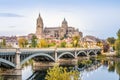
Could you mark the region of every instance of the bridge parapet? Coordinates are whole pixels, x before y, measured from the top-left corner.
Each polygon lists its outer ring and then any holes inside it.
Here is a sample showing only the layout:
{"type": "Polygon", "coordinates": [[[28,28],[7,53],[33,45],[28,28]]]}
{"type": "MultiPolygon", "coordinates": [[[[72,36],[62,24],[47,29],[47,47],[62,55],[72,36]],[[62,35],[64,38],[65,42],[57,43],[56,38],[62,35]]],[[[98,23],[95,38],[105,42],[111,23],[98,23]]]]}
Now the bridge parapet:
{"type": "MultiPolygon", "coordinates": [[[[101,50],[101,48],[21,48],[20,51],[23,52],[30,52],[43,51],[48,51],[46,52],[51,51],[55,51],[55,50],[59,52],[60,51],[67,51],[80,50],[101,50]]],[[[18,48],[2,48],[1,50],[0,48],[0,52],[16,52],[16,49],[20,49],[18,48]]]]}
{"type": "Polygon", "coordinates": [[[16,48],[10,48],[12,49],[6,48],[2,48],[1,50],[0,48],[0,52],[16,52],[16,48]]]}
{"type": "Polygon", "coordinates": [[[25,48],[27,49],[20,49],[21,52],[28,52],[41,51],[54,51],[56,49],[52,48],[27,48],[29,49],[25,48]]]}

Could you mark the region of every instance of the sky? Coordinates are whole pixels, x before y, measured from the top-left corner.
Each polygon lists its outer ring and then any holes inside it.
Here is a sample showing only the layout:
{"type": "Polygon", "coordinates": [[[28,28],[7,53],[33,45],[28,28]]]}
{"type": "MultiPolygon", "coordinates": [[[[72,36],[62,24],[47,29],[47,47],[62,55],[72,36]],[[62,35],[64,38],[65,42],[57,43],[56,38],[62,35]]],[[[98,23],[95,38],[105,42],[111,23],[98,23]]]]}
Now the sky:
{"type": "Polygon", "coordinates": [[[36,20],[38,16],[39,12],[40,13],[43,20],[44,26],[45,27],[57,27],[61,26],[61,24],[64,18],[66,18],[68,25],[79,29],[79,31],[83,32],[83,36],[90,35],[96,36],[98,38],[105,39],[109,37],[113,37],[117,38],[116,34],[117,32],[120,28],[120,0],[0,0],[0,36],[13,36],[18,35],[16,36],[22,35],[26,35],[30,33],[35,33],[36,29],[36,20]]]}

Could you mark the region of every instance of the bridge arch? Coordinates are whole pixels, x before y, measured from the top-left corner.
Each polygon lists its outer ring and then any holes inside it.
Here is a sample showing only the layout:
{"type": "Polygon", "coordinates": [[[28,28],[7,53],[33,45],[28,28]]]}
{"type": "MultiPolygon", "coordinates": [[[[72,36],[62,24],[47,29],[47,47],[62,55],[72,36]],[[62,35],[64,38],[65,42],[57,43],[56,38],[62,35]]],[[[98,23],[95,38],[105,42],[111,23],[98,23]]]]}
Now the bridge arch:
{"type": "Polygon", "coordinates": [[[21,60],[21,66],[23,64],[30,59],[34,58],[32,57],[41,56],[46,56],[53,60],[54,61],[56,60],[51,56],[47,54],[43,53],[35,53],[37,54],[33,54],[27,57],[26,56],[26,60],[25,58],[22,62],[21,60]]]}
{"type": "Polygon", "coordinates": [[[7,64],[15,68],[16,67],[15,64],[7,60],[0,58],[0,62],[6,63],[7,64]]]}
{"type": "Polygon", "coordinates": [[[101,54],[101,50],[96,50],[96,52],[94,52],[98,55],[101,54]]]}
{"type": "Polygon", "coordinates": [[[97,55],[95,51],[94,50],[90,50],[88,53],[88,55],[92,55],[90,54],[94,55],[97,55]]]}
{"type": "Polygon", "coordinates": [[[67,54],[72,56],[74,59],[75,56],[70,52],[65,52],[61,54],[58,56],[58,60],[59,59],[64,55],[67,54]]]}
{"type": "Polygon", "coordinates": [[[87,53],[84,51],[79,51],[77,54],[77,56],[82,53],[84,53],[87,57],[87,53]]]}

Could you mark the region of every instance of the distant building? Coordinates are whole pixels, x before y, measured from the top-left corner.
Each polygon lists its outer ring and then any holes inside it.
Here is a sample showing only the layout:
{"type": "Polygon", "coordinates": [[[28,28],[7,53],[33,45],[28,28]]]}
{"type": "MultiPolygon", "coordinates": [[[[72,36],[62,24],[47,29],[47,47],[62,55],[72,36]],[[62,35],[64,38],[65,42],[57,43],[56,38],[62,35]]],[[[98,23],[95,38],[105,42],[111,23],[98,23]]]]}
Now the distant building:
{"type": "Polygon", "coordinates": [[[97,43],[101,42],[101,39],[97,38],[94,36],[86,35],[88,36],[83,37],[81,40],[83,44],[83,46],[87,45],[88,48],[94,47],[98,47],[97,44],[97,43]]]}
{"type": "Polygon", "coordinates": [[[6,45],[8,47],[14,47],[14,49],[17,45],[18,47],[18,41],[16,36],[10,36],[12,37],[5,36],[1,36],[0,38],[0,42],[4,41],[2,40],[5,39],[6,45]]]}
{"type": "Polygon", "coordinates": [[[61,26],[59,27],[45,27],[44,29],[44,24],[42,19],[40,15],[40,13],[37,19],[36,27],[36,31],[35,35],[38,36],[36,37],[40,39],[43,38],[58,39],[70,37],[74,36],[78,36],[82,37],[82,32],[81,32],[77,29],[76,29],[73,27],[68,26],[68,24],[65,18],[64,19],[62,22],[61,26]]]}
{"type": "Polygon", "coordinates": [[[31,40],[33,36],[34,35],[36,35],[34,33],[30,33],[29,35],[28,33],[28,40],[31,40]]]}

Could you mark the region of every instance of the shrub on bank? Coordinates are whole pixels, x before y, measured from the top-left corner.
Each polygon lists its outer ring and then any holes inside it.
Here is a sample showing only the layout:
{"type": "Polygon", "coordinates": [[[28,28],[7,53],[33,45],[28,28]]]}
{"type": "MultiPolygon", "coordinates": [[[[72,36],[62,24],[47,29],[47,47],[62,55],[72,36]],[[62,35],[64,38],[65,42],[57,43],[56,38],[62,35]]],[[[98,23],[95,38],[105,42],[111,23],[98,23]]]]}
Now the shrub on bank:
{"type": "Polygon", "coordinates": [[[55,67],[51,68],[47,71],[47,74],[45,78],[47,80],[78,80],[79,76],[79,72],[74,70],[75,71],[67,71],[67,68],[60,67],[58,66],[53,66],[55,67]]]}
{"type": "Polygon", "coordinates": [[[115,42],[115,48],[117,57],[120,57],[120,28],[117,33],[118,38],[115,42]]]}

